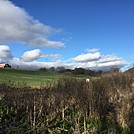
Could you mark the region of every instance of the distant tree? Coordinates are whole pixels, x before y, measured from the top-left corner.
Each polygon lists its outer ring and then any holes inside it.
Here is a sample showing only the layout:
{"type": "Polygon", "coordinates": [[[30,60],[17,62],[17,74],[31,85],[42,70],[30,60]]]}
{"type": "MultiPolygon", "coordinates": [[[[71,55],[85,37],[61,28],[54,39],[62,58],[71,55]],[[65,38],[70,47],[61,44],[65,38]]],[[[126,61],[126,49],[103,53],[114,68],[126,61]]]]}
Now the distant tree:
{"type": "Polygon", "coordinates": [[[19,69],[19,68],[18,64],[16,68],[19,69]]]}
{"type": "Polygon", "coordinates": [[[103,71],[101,70],[99,70],[96,72],[98,77],[100,75],[103,74],[103,71]]]}
{"type": "Polygon", "coordinates": [[[77,74],[75,75],[80,74],[84,74],[85,73],[85,69],[81,68],[75,68],[73,72],[73,74],[77,74]]]}
{"type": "Polygon", "coordinates": [[[55,67],[50,67],[49,70],[51,72],[55,72],[55,67]]]}
{"type": "Polygon", "coordinates": [[[72,69],[65,69],[65,72],[72,72],[72,69]]]}
{"type": "Polygon", "coordinates": [[[43,67],[45,68],[40,68],[39,71],[47,71],[47,68],[43,67]]]}
{"type": "Polygon", "coordinates": [[[119,68],[116,66],[112,66],[110,70],[113,72],[119,72],[119,68]]]}
{"type": "Polygon", "coordinates": [[[7,64],[5,64],[5,68],[11,68],[11,65],[7,64]]]}
{"type": "Polygon", "coordinates": [[[64,72],[65,68],[66,67],[60,66],[56,68],[56,71],[60,72],[64,72]]]}
{"type": "Polygon", "coordinates": [[[60,72],[67,74],[72,74],[73,70],[71,69],[66,69],[60,72]]]}

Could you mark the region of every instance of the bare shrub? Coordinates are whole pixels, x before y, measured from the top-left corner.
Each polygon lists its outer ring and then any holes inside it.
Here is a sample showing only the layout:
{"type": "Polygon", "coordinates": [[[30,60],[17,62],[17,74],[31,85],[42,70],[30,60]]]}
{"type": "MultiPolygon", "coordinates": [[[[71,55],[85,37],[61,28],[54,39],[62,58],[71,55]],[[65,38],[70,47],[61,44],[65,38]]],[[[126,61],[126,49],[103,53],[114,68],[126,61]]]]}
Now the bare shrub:
{"type": "Polygon", "coordinates": [[[133,79],[130,75],[119,73],[113,73],[111,74],[102,76],[101,79],[102,80],[104,81],[104,85],[105,85],[107,89],[107,93],[109,100],[109,101],[114,107],[116,113],[115,114],[117,122],[124,128],[126,127],[130,127],[131,123],[131,116],[133,105],[132,100],[133,102],[134,94],[134,90],[132,86],[133,80],[133,79]]]}
{"type": "Polygon", "coordinates": [[[112,133],[110,134],[119,133],[124,133],[128,134],[130,132],[130,128],[132,120],[131,115],[133,107],[134,97],[134,90],[132,86],[133,81],[133,77],[131,75],[119,73],[113,73],[104,75],[95,79],[91,79],[89,83],[84,81],[86,80],[69,77],[64,77],[60,79],[55,85],[47,87],[43,87],[40,89],[32,88],[25,86],[16,85],[13,83],[0,83],[0,98],[1,96],[0,105],[0,117],[1,129],[3,133],[38,133],[42,134],[47,133],[61,133],[65,134],[80,133],[112,133]]]}

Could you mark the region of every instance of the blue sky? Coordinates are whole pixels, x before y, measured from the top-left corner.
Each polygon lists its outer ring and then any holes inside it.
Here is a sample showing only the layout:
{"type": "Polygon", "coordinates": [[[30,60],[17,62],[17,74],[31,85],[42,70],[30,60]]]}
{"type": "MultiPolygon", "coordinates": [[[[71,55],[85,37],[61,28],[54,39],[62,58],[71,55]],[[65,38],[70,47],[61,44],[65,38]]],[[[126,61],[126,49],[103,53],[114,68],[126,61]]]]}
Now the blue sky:
{"type": "Polygon", "coordinates": [[[94,69],[107,69],[113,66],[122,67],[128,64],[133,64],[134,62],[134,0],[33,0],[0,0],[0,6],[4,8],[0,8],[0,31],[2,31],[0,35],[0,63],[9,62],[13,66],[20,66],[23,68],[33,69],[45,66],[45,67],[56,66],[64,66],[67,68],[71,68],[80,67],[94,69]]]}

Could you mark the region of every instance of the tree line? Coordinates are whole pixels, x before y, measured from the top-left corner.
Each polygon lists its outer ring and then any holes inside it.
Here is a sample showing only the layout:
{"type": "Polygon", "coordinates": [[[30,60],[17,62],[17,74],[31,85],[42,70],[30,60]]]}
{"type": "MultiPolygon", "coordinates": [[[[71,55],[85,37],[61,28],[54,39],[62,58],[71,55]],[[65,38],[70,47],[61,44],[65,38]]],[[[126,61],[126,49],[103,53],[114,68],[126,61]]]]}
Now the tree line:
{"type": "Polygon", "coordinates": [[[82,68],[68,69],[64,68],[66,67],[60,66],[58,67],[52,67],[48,68],[44,67],[45,68],[40,68],[39,71],[43,71],[54,72],[58,72],[67,74],[80,75],[84,75],[95,76],[96,77],[101,75],[102,74],[112,72],[119,72],[119,68],[113,67],[111,67],[111,69],[109,71],[105,72],[101,70],[93,70],[82,68]]]}

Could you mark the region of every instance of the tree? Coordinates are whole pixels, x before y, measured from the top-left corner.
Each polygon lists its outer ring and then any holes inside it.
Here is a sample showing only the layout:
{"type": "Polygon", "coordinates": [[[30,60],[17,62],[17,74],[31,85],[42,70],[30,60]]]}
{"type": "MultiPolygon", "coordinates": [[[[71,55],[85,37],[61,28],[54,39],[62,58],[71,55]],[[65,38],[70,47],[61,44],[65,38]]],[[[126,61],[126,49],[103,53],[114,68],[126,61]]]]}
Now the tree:
{"type": "Polygon", "coordinates": [[[111,69],[112,72],[119,72],[119,68],[116,66],[112,66],[111,69]]]}
{"type": "Polygon", "coordinates": [[[55,67],[50,67],[49,70],[51,72],[55,72],[55,67]]]}
{"type": "Polygon", "coordinates": [[[64,68],[66,67],[60,66],[56,68],[56,71],[61,72],[62,72],[66,69],[64,68]]]}
{"type": "Polygon", "coordinates": [[[44,67],[45,68],[40,68],[39,71],[46,71],[48,70],[44,67]]]}
{"type": "Polygon", "coordinates": [[[75,68],[73,72],[73,74],[77,74],[75,75],[80,74],[84,74],[85,70],[86,69],[80,68],[75,68]]]}

